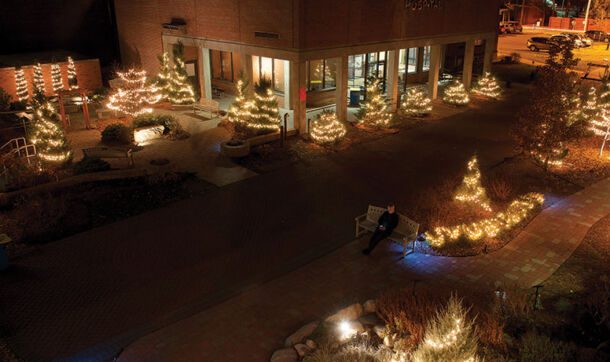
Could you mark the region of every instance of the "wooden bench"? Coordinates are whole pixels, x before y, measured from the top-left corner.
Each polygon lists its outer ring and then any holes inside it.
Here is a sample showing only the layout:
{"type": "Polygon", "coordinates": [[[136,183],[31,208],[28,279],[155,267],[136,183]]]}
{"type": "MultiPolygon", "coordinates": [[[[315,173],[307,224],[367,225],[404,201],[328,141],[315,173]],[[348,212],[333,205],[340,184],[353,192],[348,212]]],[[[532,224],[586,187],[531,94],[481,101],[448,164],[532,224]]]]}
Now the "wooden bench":
{"type": "Polygon", "coordinates": [[[108,118],[113,117],[118,117],[118,112],[116,111],[105,108],[100,108],[96,109],[97,118],[100,119],[108,118]]]}
{"type": "Polygon", "coordinates": [[[105,159],[112,158],[125,158],[128,162],[128,166],[134,167],[134,163],[132,154],[132,150],[127,148],[111,147],[96,147],[92,148],[87,148],[82,150],[85,157],[105,159]]]}
{"type": "Polygon", "coordinates": [[[214,118],[214,115],[218,115],[219,113],[219,102],[211,99],[201,98],[199,102],[200,103],[194,103],[193,106],[193,114],[197,114],[198,111],[202,112],[206,112],[210,114],[210,119],[214,118]]]}
{"type": "MultiPolygon", "coordinates": [[[[419,228],[419,224],[405,216],[399,213],[398,212],[399,223],[388,238],[389,239],[403,245],[403,257],[415,251],[415,241],[417,237],[419,228]],[[410,241],[412,244],[412,250],[407,254],[407,247],[410,241]]],[[[381,216],[386,210],[385,208],[369,205],[367,213],[366,213],[355,218],[356,226],[356,239],[366,232],[374,232],[378,225],[378,221],[381,216]]]]}

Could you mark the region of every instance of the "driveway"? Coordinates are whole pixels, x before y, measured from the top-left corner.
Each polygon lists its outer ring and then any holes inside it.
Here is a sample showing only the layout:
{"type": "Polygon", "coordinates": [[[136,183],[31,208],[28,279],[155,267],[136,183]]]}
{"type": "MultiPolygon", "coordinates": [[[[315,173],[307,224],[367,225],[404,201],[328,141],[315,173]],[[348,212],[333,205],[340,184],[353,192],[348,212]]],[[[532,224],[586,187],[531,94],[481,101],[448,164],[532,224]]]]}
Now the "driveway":
{"type": "MultiPolygon", "coordinates": [[[[225,186],[211,193],[186,200],[43,246],[36,251],[15,260],[12,269],[0,275],[0,322],[7,340],[20,356],[31,361],[53,359],[102,361],[110,358],[138,337],[194,314],[321,257],[353,240],[353,217],[363,212],[369,203],[381,204],[394,199],[399,208],[415,198],[419,190],[434,184],[448,175],[461,172],[467,160],[477,150],[483,169],[513,154],[513,146],[507,134],[516,110],[527,95],[519,91],[506,101],[485,103],[441,120],[428,122],[423,126],[353,147],[306,164],[302,163],[225,186]]],[[[263,303],[273,303],[274,295],[266,295],[263,303]]]]}

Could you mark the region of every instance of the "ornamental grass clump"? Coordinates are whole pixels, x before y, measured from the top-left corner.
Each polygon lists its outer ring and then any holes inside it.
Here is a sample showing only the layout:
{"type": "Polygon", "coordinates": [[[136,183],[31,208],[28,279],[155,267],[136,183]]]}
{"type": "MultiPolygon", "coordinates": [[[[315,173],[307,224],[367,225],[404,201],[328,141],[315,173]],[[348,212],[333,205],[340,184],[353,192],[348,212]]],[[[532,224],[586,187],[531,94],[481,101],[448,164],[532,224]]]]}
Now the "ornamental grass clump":
{"type": "Polygon", "coordinates": [[[326,111],[319,114],[310,125],[310,136],[316,143],[323,144],[329,144],[336,143],[342,139],[347,133],[346,126],[341,122],[338,119],[335,112],[326,111]]]}

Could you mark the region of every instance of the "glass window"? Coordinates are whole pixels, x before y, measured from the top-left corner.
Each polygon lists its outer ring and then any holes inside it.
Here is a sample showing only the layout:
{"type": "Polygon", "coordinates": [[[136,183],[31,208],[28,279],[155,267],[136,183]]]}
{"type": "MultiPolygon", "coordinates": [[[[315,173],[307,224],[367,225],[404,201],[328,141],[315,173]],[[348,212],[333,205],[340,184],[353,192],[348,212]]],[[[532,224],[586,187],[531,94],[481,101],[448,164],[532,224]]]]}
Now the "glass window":
{"type": "Polygon", "coordinates": [[[417,48],[409,48],[408,51],[408,62],[407,60],[408,66],[408,73],[416,73],[417,71],[417,48]]]}
{"type": "Polygon", "coordinates": [[[274,66],[273,73],[273,78],[274,90],[278,91],[279,92],[284,92],[284,60],[274,59],[273,62],[273,68],[274,66]]]}
{"type": "Polygon", "coordinates": [[[324,88],[335,88],[336,86],[337,61],[336,59],[328,59],[323,63],[325,63],[324,72],[324,88]]]}
{"type": "Polygon", "coordinates": [[[430,61],[431,47],[429,46],[423,48],[423,65],[422,69],[427,72],[430,68],[430,61]]]}
{"type": "Polygon", "coordinates": [[[313,60],[309,62],[309,90],[316,90],[323,89],[323,84],[324,64],[323,60],[313,60]]]}
{"type": "Polygon", "coordinates": [[[260,60],[260,70],[261,78],[265,79],[272,80],[273,70],[273,59],[271,58],[261,57],[260,60]]]}
{"type": "Polygon", "coordinates": [[[210,50],[210,57],[212,77],[213,79],[218,80],[233,81],[233,60],[231,52],[226,52],[214,50],[210,50]]]}
{"type": "Polygon", "coordinates": [[[253,70],[253,83],[258,83],[261,78],[266,78],[271,82],[274,91],[280,93],[284,93],[284,61],[282,60],[264,57],[252,56],[253,70]]]}
{"type": "Polygon", "coordinates": [[[210,50],[212,78],[215,79],[221,79],[222,74],[221,73],[221,62],[220,53],[217,51],[210,50]]]}

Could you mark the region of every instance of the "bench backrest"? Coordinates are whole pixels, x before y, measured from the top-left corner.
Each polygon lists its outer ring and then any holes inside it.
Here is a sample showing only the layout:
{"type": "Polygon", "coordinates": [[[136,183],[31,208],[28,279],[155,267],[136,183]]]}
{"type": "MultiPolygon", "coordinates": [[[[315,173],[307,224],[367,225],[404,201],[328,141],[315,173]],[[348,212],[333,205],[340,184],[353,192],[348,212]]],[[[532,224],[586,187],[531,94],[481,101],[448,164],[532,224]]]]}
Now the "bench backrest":
{"type": "MultiPolygon", "coordinates": [[[[399,221],[395,231],[399,233],[410,237],[417,233],[419,228],[419,224],[405,216],[399,213],[398,212],[399,221]]],[[[386,208],[370,205],[369,204],[366,219],[374,223],[377,223],[382,214],[386,211],[386,208]]]]}
{"type": "Polygon", "coordinates": [[[212,109],[218,109],[219,107],[219,102],[212,99],[204,98],[202,97],[199,102],[199,105],[202,106],[212,109]]]}

